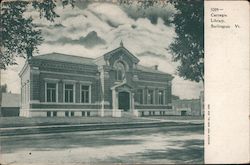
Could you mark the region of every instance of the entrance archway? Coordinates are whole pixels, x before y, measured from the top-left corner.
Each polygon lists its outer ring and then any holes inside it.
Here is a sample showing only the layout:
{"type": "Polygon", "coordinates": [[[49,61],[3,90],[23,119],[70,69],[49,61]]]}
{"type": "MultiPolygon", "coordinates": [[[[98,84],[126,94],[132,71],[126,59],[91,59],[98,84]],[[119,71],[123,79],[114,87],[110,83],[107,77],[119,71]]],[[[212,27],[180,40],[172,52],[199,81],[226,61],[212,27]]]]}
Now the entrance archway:
{"type": "Polygon", "coordinates": [[[130,93],[128,92],[122,91],[124,92],[119,92],[118,97],[118,108],[125,111],[129,111],[130,107],[130,93]]]}

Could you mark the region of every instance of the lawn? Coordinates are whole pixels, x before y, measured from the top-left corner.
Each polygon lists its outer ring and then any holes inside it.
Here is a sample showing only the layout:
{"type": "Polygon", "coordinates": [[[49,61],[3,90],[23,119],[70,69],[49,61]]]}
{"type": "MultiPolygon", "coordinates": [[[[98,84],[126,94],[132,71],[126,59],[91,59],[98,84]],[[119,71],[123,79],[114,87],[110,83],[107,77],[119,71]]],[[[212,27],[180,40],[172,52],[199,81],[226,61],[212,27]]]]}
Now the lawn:
{"type": "Polygon", "coordinates": [[[133,117],[123,117],[119,118],[109,117],[33,117],[29,118],[23,117],[1,117],[0,120],[0,128],[11,127],[16,127],[33,126],[37,126],[58,125],[63,125],[84,124],[95,124],[116,123],[123,123],[144,122],[149,122],[155,119],[156,119],[157,122],[158,119],[171,120],[203,120],[203,117],[199,116],[151,116],[149,117],[141,117],[143,118],[137,117],[139,118],[133,117]],[[153,119],[151,120],[146,120],[148,119],[153,119]]]}
{"type": "Polygon", "coordinates": [[[145,121],[145,120],[138,118],[125,118],[101,117],[50,117],[52,118],[46,117],[34,117],[30,118],[22,117],[1,117],[0,122],[0,128],[11,127],[15,127],[32,126],[36,126],[55,125],[64,125],[81,124],[95,124],[114,123],[129,123],[134,122],[145,121]]]}
{"type": "Polygon", "coordinates": [[[150,116],[148,117],[144,116],[147,118],[158,119],[173,120],[202,120],[205,118],[202,116],[150,116]]]}

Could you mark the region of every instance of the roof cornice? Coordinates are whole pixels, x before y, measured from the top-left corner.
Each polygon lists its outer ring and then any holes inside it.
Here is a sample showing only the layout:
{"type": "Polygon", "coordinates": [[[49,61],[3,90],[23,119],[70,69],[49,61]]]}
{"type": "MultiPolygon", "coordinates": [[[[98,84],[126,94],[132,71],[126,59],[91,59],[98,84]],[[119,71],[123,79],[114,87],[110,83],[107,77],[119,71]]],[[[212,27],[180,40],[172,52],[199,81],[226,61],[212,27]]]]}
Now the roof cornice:
{"type": "Polygon", "coordinates": [[[121,50],[123,50],[129,54],[131,56],[133,60],[136,64],[139,63],[140,60],[127,49],[123,46],[121,46],[111,51],[104,54],[103,56],[105,60],[108,60],[112,55],[113,54],[121,50]]]}

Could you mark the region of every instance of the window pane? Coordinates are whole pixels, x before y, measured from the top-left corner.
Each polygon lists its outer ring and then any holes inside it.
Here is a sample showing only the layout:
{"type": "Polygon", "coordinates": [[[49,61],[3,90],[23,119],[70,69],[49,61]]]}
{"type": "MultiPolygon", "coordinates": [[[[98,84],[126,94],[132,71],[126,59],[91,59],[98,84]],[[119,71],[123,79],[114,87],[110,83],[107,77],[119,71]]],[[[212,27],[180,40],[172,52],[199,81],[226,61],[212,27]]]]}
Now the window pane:
{"type": "Polygon", "coordinates": [[[56,102],[56,90],[52,90],[52,97],[51,95],[52,99],[51,97],[52,102],[56,102]]]}
{"type": "Polygon", "coordinates": [[[47,88],[54,88],[55,89],[56,88],[56,84],[54,83],[47,83],[47,88]]]}
{"type": "Polygon", "coordinates": [[[65,87],[65,89],[69,89],[73,90],[73,84],[66,84],[65,87]]]}
{"type": "Polygon", "coordinates": [[[68,91],[65,91],[65,102],[68,102],[68,91]]]}
{"type": "Polygon", "coordinates": [[[47,83],[47,90],[46,88],[47,95],[46,93],[47,100],[45,101],[50,102],[56,102],[56,83],[47,83]]]}
{"type": "Polygon", "coordinates": [[[89,91],[86,91],[86,97],[85,95],[86,99],[86,103],[89,103],[89,91]]]}
{"type": "Polygon", "coordinates": [[[65,84],[65,92],[64,90],[65,94],[65,100],[64,98],[65,102],[73,102],[73,100],[74,96],[73,98],[74,93],[73,89],[74,85],[72,84],[65,84]]]}
{"type": "Polygon", "coordinates": [[[89,86],[83,85],[82,88],[82,90],[89,90],[89,86]]]}
{"type": "Polygon", "coordinates": [[[118,80],[122,80],[122,71],[120,70],[118,70],[118,80]]]}
{"type": "Polygon", "coordinates": [[[119,63],[116,63],[114,67],[115,67],[116,73],[115,71],[116,76],[115,74],[116,80],[122,80],[125,75],[125,71],[126,71],[125,65],[121,62],[117,62],[119,63]]]}
{"type": "Polygon", "coordinates": [[[89,103],[89,93],[90,87],[85,85],[82,85],[81,98],[81,102],[84,103],[89,103]]]}
{"type": "Polygon", "coordinates": [[[158,95],[159,101],[158,100],[159,104],[163,104],[163,91],[159,91],[158,95]]]}
{"type": "Polygon", "coordinates": [[[138,89],[140,90],[137,90],[137,102],[141,104],[143,104],[143,93],[142,89],[138,89]]]}
{"type": "Polygon", "coordinates": [[[73,91],[74,90],[70,91],[70,102],[73,102],[73,91]]]}
{"type": "Polygon", "coordinates": [[[50,97],[50,90],[47,89],[47,97],[46,95],[47,99],[46,101],[48,102],[51,102],[50,97]]]}
{"type": "Polygon", "coordinates": [[[47,117],[50,117],[51,116],[51,112],[49,111],[47,111],[47,117]]]}
{"type": "Polygon", "coordinates": [[[153,90],[148,90],[148,102],[149,104],[153,104],[153,98],[154,100],[153,94],[153,90]]]}

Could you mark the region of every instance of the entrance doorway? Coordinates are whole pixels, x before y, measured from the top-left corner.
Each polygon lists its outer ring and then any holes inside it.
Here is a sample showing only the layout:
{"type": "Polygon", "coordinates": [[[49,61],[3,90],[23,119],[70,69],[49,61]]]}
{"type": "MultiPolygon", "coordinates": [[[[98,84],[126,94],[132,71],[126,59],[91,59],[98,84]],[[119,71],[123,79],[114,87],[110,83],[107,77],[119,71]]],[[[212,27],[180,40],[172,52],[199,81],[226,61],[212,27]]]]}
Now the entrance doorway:
{"type": "Polygon", "coordinates": [[[118,104],[119,104],[118,108],[122,110],[127,111],[130,109],[130,99],[129,92],[119,92],[118,97],[118,104]]]}
{"type": "Polygon", "coordinates": [[[181,111],[181,116],[186,116],[187,115],[187,111],[181,111]]]}

